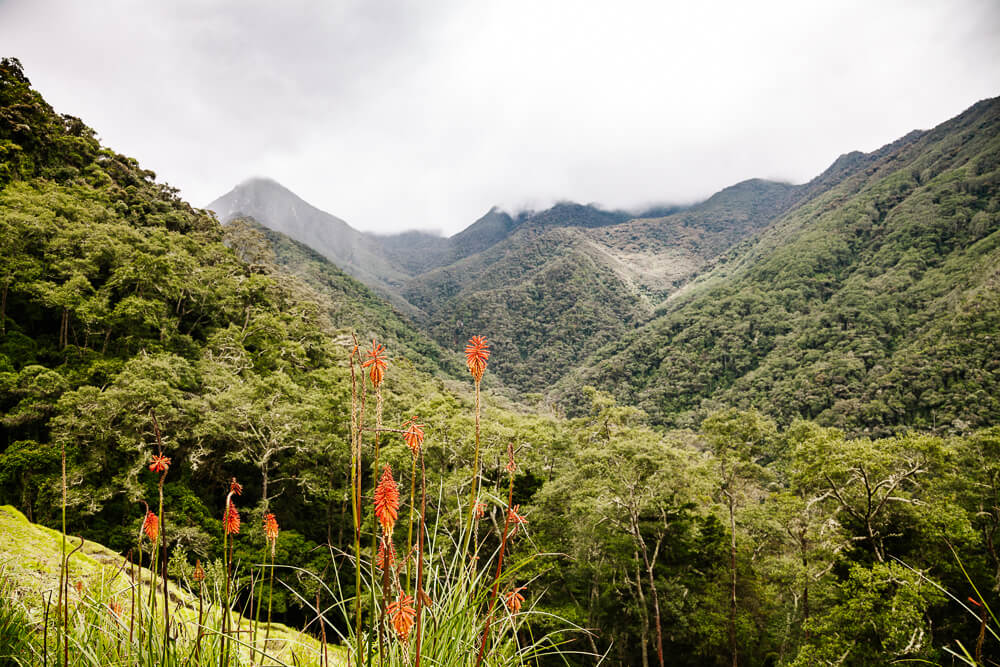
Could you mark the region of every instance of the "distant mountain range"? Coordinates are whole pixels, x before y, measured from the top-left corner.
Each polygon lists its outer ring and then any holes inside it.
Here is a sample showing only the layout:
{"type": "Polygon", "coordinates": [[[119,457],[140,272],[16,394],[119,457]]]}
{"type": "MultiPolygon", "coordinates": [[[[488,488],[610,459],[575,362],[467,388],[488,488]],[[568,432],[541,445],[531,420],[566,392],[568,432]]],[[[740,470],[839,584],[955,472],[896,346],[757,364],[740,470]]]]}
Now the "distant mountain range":
{"type": "Polygon", "coordinates": [[[656,318],[600,350],[562,379],[554,394],[566,405],[585,405],[579,388],[590,383],[611,390],[624,402],[644,408],[657,422],[689,426],[720,405],[755,406],[787,422],[800,416],[855,432],[883,434],[904,426],[958,433],[991,422],[1000,411],[1000,100],[981,101],[961,115],[927,132],[914,132],[870,154],[849,153],[803,190],[806,194],[751,241],[667,303],[656,318]]]}
{"type": "Polygon", "coordinates": [[[494,368],[505,382],[520,390],[536,391],[555,381],[584,357],[648,320],[662,301],[709,265],[721,253],[758,230],[793,203],[801,188],[757,179],[737,184],[692,207],[663,207],[638,215],[564,201],[544,211],[510,214],[495,207],[464,230],[448,238],[420,232],[380,235],[360,232],[341,219],[317,209],[274,181],[252,178],[208,205],[224,223],[243,217],[305,245],[387,298],[400,312],[414,320],[445,348],[456,349],[471,335],[487,331],[496,351],[494,368]]]}
{"type": "Polygon", "coordinates": [[[956,429],[983,422],[979,414],[1000,414],[1000,299],[997,286],[1000,255],[998,99],[984,101],[931,131],[915,131],[871,153],[847,152],[809,183],[794,185],[754,179],[728,187],[701,203],[638,215],[565,201],[543,211],[511,215],[496,208],[450,239],[419,232],[382,236],[358,232],[342,220],[314,208],[271,180],[251,180],[209,205],[224,222],[243,216],[307,245],[383,295],[446,350],[457,350],[470,335],[485,334],[495,346],[491,367],[512,390],[549,397],[572,413],[586,404],[579,390],[588,383],[609,390],[625,403],[641,406],[656,421],[684,427],[721,405],[755,406],[787,419],[804,416],[852,430],[889,431],[903,423],[938,429],[943,418],[956,429]]]}

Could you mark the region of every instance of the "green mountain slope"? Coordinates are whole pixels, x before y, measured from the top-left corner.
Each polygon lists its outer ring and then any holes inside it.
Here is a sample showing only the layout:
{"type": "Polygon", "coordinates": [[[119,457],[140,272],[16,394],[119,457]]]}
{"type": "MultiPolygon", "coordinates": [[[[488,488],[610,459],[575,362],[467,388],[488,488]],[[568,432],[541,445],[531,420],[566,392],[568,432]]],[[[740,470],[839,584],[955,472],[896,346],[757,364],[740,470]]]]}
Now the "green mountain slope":
{"type": "Polygon", "coordinates": [[[402,355],[423,371],[432,373],[444,371],[454,377],[463,377],[466,371],[457,351],[446,352],[383,299],[362,283],[344,272],[319,253],[285,235],[248,220],[236,219],[229,224],[231,238],[234,227],[243,222],[262,236],[273,256],[274,269],[295,277],[312,290],[301,297],[316,302],[334,331],[355,331],[363,343],[375,338],[387,345],[394,355],[402,355]]]}
{"type": "Polygon", "coordinates": [[[648,319],[661,301],[709,265],[714,258],[734,244],[760,230],[788,205],[796,187],[763,181],[749,181],[724,190],[703,203],[663,217],[630,219],[627,214],[567,203],[520,219],[515,231],[483,251],[412,279],[401,294],[424,313],[431,335],[443,345],[454,345],[477,332],[484,332],[496,345],[498,360],[496,367],[504,382],[523,391],[543,391],[602,345],[615,341],[648,319]]]}
{"type": "Polygon", "coordinates": [[[405,301],[396,297],[398,288],[410,275],[385,256],[376,237],[359,232],[342,220],[309,204],[279,184],[269,179],[256,178],[241,183],[228,193],[208,204],[206,208],[215,212],[224,224],[238,218],[251,218],[268,227],[310,247],[362,282],[376,290],[401,310],[412,310],[405,301]]]}
{"type": "Polygon", "coordinates": [[[639,405],[664,424],[690,424],[718,405],[756,406],[787,421],[801,415],[853,431],[885,432],[904,426],[960,431],[994,422],[1000,414],[1000,137],[1000,100],[985,100],[931,131],[914,133],[870,155],[850,154],[836,163],[835,186],[788,211],[747,249],[668,303],[658,318],[593,356],[553,392],[572,407],[578,386],[593,384],[613,390],[622,400],[639,405]]]}
{"type": "MultiPolygon", "coordinates": [[[[511,593],[524,596],[522,636],[543,636],[564,618],[595,633],[553,636],[570,654],[541,656],[531,664],[594,664],[599,653],[616,665],[652,661],[656,645],[676,665],[833,663],[861,666],[911,660],[941,664],[976,639],[980,620],[934,589],[986,591],[999,586],[995,535],[1000,437],[997,427],[949,438],[919,432],[883,439],[856,438],[800,420],[783,429],[759,412],[720,411],[693,430],[650,429],[644,413],[591,389],[575,405],[568,380],[558,387],[582,416],[567,420],[505,402],[492,391],[503,359],[496,346],[485,377],[481,421],[473,416],[472,381],[427,374],[392,349],[380,400],[367,391],[366,427],[378,409],[390,430],[415,413],[427,424],[420,475],[427,474],[429,525],[437,526],[427,565],[483,571],[449,552],[448,526],[464,526],[474,457],[481,465],[483,516],[475,529],[487,552],[499,550],[511,509],[526,519],[507,543],[496,618],[509,622],[511,593]],[[962,561],[942,556],[941,544],[953,544],[962,561]]],[[[342,317],[381,317],[379,309],[326,302],[321,289],[365,299],[344,276],[277,235],[272,249],[246,226],[221,227],[211,215],[188,206],[134,161],[100,146],[81,122],[57,115],[31,87],[17,62],[0,59],[0,235],[0,505],[13,504],[31,521],[53,527],[61,515],[61,451],[66,451],[68,529],[121,554],[135,548],[143,515],[160,488],[148,464],[157,447],[154,414],[171,464],[164,482],[163,530],[172,573],[201,558],[210,577],[222,575],[222,512],[232,476],[243,483],[233,561],[252,567],[265,552],[262,513],[278,516],[277,578],[310,602],[276,589],[274,613],[290,626],[316,628],[311,604],[328,609],[351,601],[353,532],[350,510],[350,340],[333,330],[342,317]],[[313,284],[276,272],[271,252],[313,284]],[[315,573],[337,593],[309,583],[315,573]]],[[[994,100],[929,133],[918,133],[872,155],[847,155],[819,180],[800,188],[751,182],[727,191],[689,225],[678,211],[649,222],[663,238],[633,237],[629,221],[605,225],[532,225],[528,215],[512,233],[461,262],[493,261],[477,279],[498,292],[535,280],[548,291],[573,280],[579,263],[592,260],[579,279],[607,278],[609,296],[631,276],[636,302],[660,309],[658,317],[601,360],[589,382],[645,377],[632,391],[659,411],[655,389],[681,387],[695,397],[672,393],[681,413],[656,413],[659,422],[695,420],[715,401],[752,402],[788,420],[787,404],[851,384],[856,361],[885,382],[865,405],[844,396],[816,416],[827,422],[875,404],[907,392],[917,395],[912,422],[962,431],[961,419],[995,420],[997,341],[997,108],[994,100]],[[670,274],[647,278],[612,253],[667,255],[675,243],[680,288],[670,274]],[[517,242],[539,271],[508,263],[495,247],[517,242]],[[713,270],[689,280],[682,259],[713,270]],[[943,422],[964,397],[970,411],[943,422]]],[[[0,507],[1,569],[49,589],[57,536],[0,507]]],[[[395,545],[400,565],[415,461],[398,433],[383,433],[379,453],[402,486],[395,545]]],[[[365,430],[360,450],[363,552],[374,546],[375,435],[365,430]]],[[[474,641],[454,646],[454,616],[431,587],[423,620],[462,661],[476,654],[474,641]]],[[[72,578],[103,569],[97,549],[72,558],[72,578]]],[[[4,585],[0,613],[21,602],[4,585]]]]}

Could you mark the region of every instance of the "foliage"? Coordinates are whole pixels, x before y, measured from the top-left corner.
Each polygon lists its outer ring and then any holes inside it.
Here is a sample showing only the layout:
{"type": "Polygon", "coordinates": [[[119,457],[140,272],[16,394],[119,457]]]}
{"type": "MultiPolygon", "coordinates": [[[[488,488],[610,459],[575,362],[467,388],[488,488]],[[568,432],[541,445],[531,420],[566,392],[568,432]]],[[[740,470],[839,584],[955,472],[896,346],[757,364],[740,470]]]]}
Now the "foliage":
{"type": "Polygon", "coordinates": [[[801,417],[854,433],[884,435],[910,426],[942,433],[959,433],[994,423],[1000,413],[1000,374],[997,332],[1000,322],[996,269],[1000,264],[1000,163],[1000,100],[986,100],[931,131],[911,135],[872,154],[852,160],[781,217],[749,245],[666,303],[658,318],[599,351],[558,386],[556,393],[572,411],[586,408],[578,387],[589,383],[613,390],[619,400],[642,407],[657,423],[690,427],[721,406],[763,409],[786,424],[801,417]]]}
{"type": "MultiPolygon", "coordinates": [[[[573,416],[558,418],[544,407],[546,386],[630,316],[613,271],[576,253],[590,239],[626,228],[531,224],[498,242],[538,260],[531,270],[498,260],[471,274],[467,296],[436,302],[442,317],[490,318],[492,352],[480,402],[473,399],[465,372],[454,377],[458,329],[435,332],[455,353],[444,353],[321,258],[275,234],[265,244],[250,226],[221,227],[210,215],[191,208],[136,163],[98,145],[91,131],[55,114],[31,88],[15,60],[0,64],[0,288],[0,499],[50,527],[60,518],[62,446],[66,450],[68,522],[72,532],[160,566],[134,550],[145,508],[160,488],[147,466],[157,448],[154,415],[171,465],[162,520],[168,573],[182,582],[201,559],[212,589],[231,580],[237,607],[262,604],[259,576],[270,553],[263,518],[273,512],[281,523],[273,604],[275,618],[356,646],[355,612],[360,610],[369,633],[382,608],[368,555],[379,532],[370,510],[376,476],[389,464],[399,485],[398,523],[417,513],[414,453],[399,436],[413,415],[426,425],[422,454],[434,500],[426,508],[429,562],[430,636],[462,638],[457,647],[442,640],[434,648],[455,658],[481,638],[488,586],[461,587],[490,580],[511,507],[525,517],[502,582],[529,586],[514,624],[500,606],[497,656],[512,661],[641,664],[731,664],[730,631],[743,664],[876,664],[895,659],[944,661],[948,650],[975,645],[978,621],[941,595],[971,597],[970,580],[999,586],[996,409],[996,102],[986,103],[931,133],[914,135],[872,156],[848,156],[803,190],[754,184],[716,201],[718,217],[700,219],[718,231],[702,256],[728,252],[709,277],[671,298],[657,318],[558,388],[573,416]],[[380,389],[362,388],[363,425],[351,383],[352,327],[387,336],[389,368],[380,389]],[[243,531],[226,555],[220,521],[232,476],[243,481],[243,531]],[[494,370],[535,391],[517,403],[490,389],[494,370]],[[472,531],[452,537],[442,526],[464,526],[471,494],[484,512],[472,531]],[[755,242],[728,249],[778,209],[788,211],[755,242]],[[490,310],[506,297],[527,306],[513,319],[490,310]],[[477,547],[478,567],[457,557],[466,538],[477,547]],[[544,643],[560,643],[561,656],[541,655],[544,643]],[[743,231],[725,227],[729,215],[742,215],[743,231]],[[962,555],[963,567],[943,556],[949,545],[962,555]],[[507,446],[517,452],[515,472],[508,472],[507,446]],[[564,620],[591,631],[566,635],[564,620]],[[360,578],[369,583],[360,598],[350,591],[360,578]],[[352,504],[366,508],[356,526],[352,504]],[[381,425],[378,453],[371,430],[381,425]]],[[[81,646],[96,638],[98,606],[80,604],[74,625],[81,646]]],[[[1000,651],[991,634],[983,650],[992,660],[1000,651]]],[[[684,210],[660,219],[682,229],[684,210]]]]}

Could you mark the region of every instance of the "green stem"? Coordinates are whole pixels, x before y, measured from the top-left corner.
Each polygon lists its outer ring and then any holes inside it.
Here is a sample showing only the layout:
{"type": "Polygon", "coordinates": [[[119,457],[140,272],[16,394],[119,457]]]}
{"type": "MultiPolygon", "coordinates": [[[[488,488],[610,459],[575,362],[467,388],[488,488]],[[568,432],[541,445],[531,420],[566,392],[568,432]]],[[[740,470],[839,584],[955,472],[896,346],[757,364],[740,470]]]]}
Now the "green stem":
{"type": "Polygon", "coordinates": [[[159,482],[159,518],[160,556],[162,560],[161,572],[163,589],[164,623],[163,652],[162,659],[162,664],[166,664],[166,654],[169,636],[169,613],[167,583],[167,556],[165,540],[165,518],[163,508],[163,486],[166,473],[162,473],[159,482]]]}
{"type": "Polygon", "coordinates": [[[62,631],[57,637],[57,654],[59,649],[59,644],[61,639],[64,656],[64,664],[68,665],[68,606],[68,576],[66,558],[66,517],[67,495],[66,455],[65,444],[63,441],[61,450],[62,500],[61,504],[62,526],[62,532],[59,601],[57,609],[62,627],[62,631]]]}
{"type": "Polygon", "coordinates": [[[477,379],[475,382],[475,447],[473,467],[472,487],[470,493],[470,502],[469,511],[465,534],[463,538],[462,554],[464,560],[468,561],[468,548],[472,531],[478,497],[479,468],[480,446],[480,383],[477,379]]]}
{"type": "Polygon", "coordinates": [[[411,595],[410,572],[410,563],[409,558],[412,547],[412,531],[415,508],[414,509],[416,475],[417,455],[412,458],[411,479],[411,488],[409,508],[409,514],[407,536],[407,548],[405,553],[406,561],[406,593],[411,595]]]}
{"type": "Polygon", "coordinates": [[[264,655],[266,654],[271,626],[271,618],[272,600],[274,573],[274,554],[272,550],[271,563],[271,568],[269,580],[268,600],[267,611],[267,623],[263,647],[263,653],[261,657],[261,665],[263,666],[264,655]]]}
{"type": "Polygon", "coordinates": [[[228,546],[228,536],[223,525],[223,558],[226,565],[226,572],[223,615],[222,616],[222,631],[220,637],[220,667],[225,667],[227,654],[226,651],[226,641],[228,629],[227,619],[228,621],[229,597],[230,588],[229,575],[228,546]]]}
{"type": "Polygon", "coordinates": [[[425,469],[422,448],[420,452],[421,482],[421,503],[420,522],[418,532],[418,556],[416,590],[417,594],[416,617],[416,636],[415,659],[414,667],[420,667],[421,661],[422,639],[422,611],[423,591],[422,587],[425,522],[426,508],[426,490],[425,469]]]}
{"type": "Polygon", "coordinates": [[[199,605],[198,610],[198,624],[196,632],[195,659],[195,664],[200,664],[200,645],[203,629],[203,590],[204,586],[203,582],[199,581],[198,600],[199,605]]]}
{"type": "MultiPolygon", "coordinates": [[[[380,439],[380,430],[382,426],[382,412],[383,402],[380,384],[375,387],[376,397],[376,420],[374,436],[374,464],[373,469],[374,479],[378,479],[379,473],[380,439]]],[[[377,628],[379,651],[379,664],[383,665],[383,619],[380,614],[377,628]]],[[[377,589],[375,579],[375,567],[372,568],[371,596],[372,610],[377,609],[377,589]]],[[[372,551],[371,562],[374,566],[377,561],[378,530],[374,529],[372,535],[372,551]]]]}
{"type": "Polygon", "coordinates": [[[489,633],[492,619],[495,608],[506,545],[508,538],[508,534],[510,515],[512,508],[512,499],[514,475],[510,472],[509,479],[509,486],[507,511],[505,515],[504,527],[495,574],[489,609],[478,655],[476,663],[476,667],[480,666],[484,656],[487,643],[489,639],[489,633]]]}

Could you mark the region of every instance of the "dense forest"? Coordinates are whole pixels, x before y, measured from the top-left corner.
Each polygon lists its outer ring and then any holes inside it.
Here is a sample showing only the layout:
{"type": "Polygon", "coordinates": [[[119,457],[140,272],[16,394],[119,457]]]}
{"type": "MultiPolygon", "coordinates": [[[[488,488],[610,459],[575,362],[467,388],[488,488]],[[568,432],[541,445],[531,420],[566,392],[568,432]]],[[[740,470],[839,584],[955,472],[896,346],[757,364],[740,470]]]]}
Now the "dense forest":
{"type": "MultiPolygon", "coordinates": [[[[223,227],[210,213],[191,207],[135,160],[102,146],[81,119],[57,114],[31,86],[17,59],[3,59],[0,76],[0,499],[45,526],[60,527],[65,450],[67,531],[128,554],[159,490],[163,492],[163,562],[177,581],[191,577],[197,561],[229,580],[227,562],[257,563],[266,548],[285,566],[273,591],[275,618],[307,627],[312,608],[353,596],[356,571],[335,553],[357,554],[351,506],[357,478],[365,507],[380,502],[375,483],[387,463],[400,483],[399,516],[426,511],[428,524],[463,526],[469,493],[481,515],[467,514],[485,553],[505,550],[526,614],[512,641],[555,632],[562,652],[533,659],[538,664],[729,665],[873,665],[905,660],[988,665],[1000,659],[995,611],[1000,583],[1000,437],[998,396],[999,103],[983,102],[953,121],[837,167],[837,179],[780,201],[781,214],[717,241],[696,278],[662,304],[653,319],[597,351],[554,387],[562,408],[543,401],[550,366],[565,354],[542,337],[537,355],[518,359],[533,392],[513,391],[497,376],[505,346],[494,347],[480,387],[473,356],[460,361],[465,339],[433,342],[416,324],[314,251],[247,221],[223,227]],[[427,509],[410,502],[417,469],[411,441],[394,432],[360,440],[354,357],[373,338],[388,345],[384,381],[366,408],[391,430],[422,421],[427,509]],[[241,483],[244,532],[226,548],[234,477],[241,483]],[[150,457],[167,454],[172,462],[166,484],[151,473],[150,457]],[[507,545],[512,507],[519,532],[507,545]],[[272,541],[267,515],[282,523],[272,541]]],[[[592,317],[569,311],[559,322],[572,338],[592,317]]],[[[360,542],[373,545],[380,528],[371,512],[364,514],[360,542]]],[[[458,664],[477,665],[476,644],[457,646],[458,664]]],[[[465,550],[457,543],[434,552],[444,561],[465,550]]],[[[2,605],[38,595],[14,589],[2,605]]],[[[19,566],[17,553],[0,553],[0,565],[19,566]]]]}
{"type": "Polygon", "coordinates": [[[980,102],[961,115],[928,132],[916,132],[872,154],[846,155],[836,167],[835,183],[783,215],[742,252],[733,254],[727,263],[663,305],[660,316],[597,353],[562,383],[559,393],[571,403],[580,386],[593,383],[613,391],[619,399],[642,407],[658,423],[680,426],[695,425],[711,411],[727,405],[765,409],[785,424],[802,417],[852,433],[884,435],[912,427],[948,435],[996,423],[1000,413],[1000,292],[997,287],[1000,254],[1000,98],[980,102]]]}

